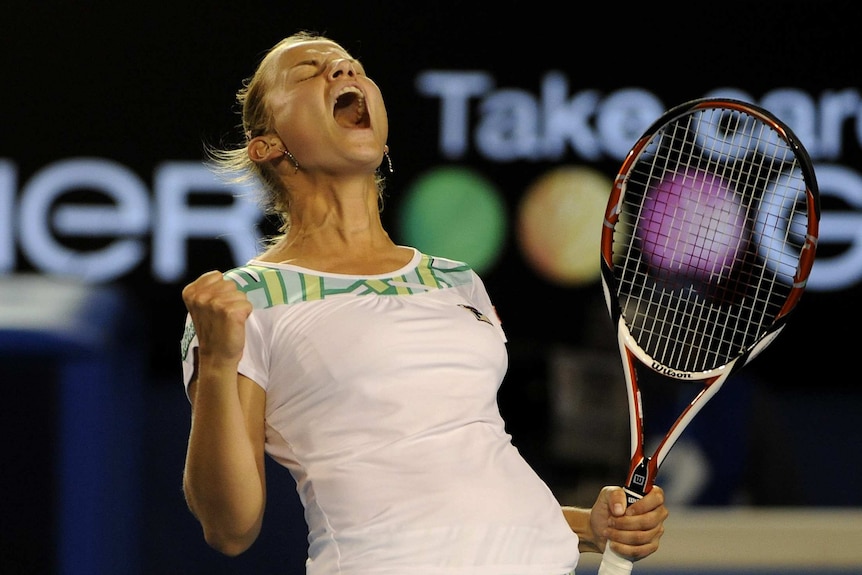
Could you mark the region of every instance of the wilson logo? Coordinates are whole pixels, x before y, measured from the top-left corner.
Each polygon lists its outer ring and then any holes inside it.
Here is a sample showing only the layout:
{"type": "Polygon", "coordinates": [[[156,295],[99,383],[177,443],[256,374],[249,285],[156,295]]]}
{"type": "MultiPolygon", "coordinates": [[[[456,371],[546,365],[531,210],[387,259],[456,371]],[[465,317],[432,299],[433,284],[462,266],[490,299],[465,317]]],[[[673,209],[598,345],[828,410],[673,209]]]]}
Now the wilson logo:
{"type": "Polygon", "coordinates": [[[657,372],[666,376],[678,379],[691,379],[692,377],[691,373],[677,371],[662,365],[657,362],[653,361],[651,367],[657,372]]]}

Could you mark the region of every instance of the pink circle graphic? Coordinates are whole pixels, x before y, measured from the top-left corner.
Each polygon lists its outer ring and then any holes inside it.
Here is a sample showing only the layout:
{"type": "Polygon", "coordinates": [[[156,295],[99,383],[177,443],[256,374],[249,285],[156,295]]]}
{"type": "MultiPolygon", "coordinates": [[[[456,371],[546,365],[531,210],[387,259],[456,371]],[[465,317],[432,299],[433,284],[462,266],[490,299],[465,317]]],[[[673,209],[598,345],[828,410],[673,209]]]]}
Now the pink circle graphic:
{"type": "Polygon", "coordinates": [[[683,172],[669,174],[656,186],[648,190],[637,227],[644,257],[650,266],[664,276],[680,276],[705,281],[728,276],[746,239],[746,219],[744,210],[729,184],[721,178],[701,170],[689,169],[683,172]]]}

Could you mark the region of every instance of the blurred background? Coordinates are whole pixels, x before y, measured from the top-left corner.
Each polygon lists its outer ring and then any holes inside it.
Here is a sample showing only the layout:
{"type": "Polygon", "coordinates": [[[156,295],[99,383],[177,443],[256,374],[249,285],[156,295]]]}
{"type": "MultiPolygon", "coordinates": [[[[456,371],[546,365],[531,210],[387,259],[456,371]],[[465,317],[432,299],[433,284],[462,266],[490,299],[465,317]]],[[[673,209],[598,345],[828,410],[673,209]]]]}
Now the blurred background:
{"type": "MultiPolygon", "coordinates": [[[[17,574],[301,574],[305,555],[305,526],[290,475],[269,467],[269,504],[261,538],[247,554],[230,560],[209,549],[183,500],[180,483],[190,414],[181,379],[179,345],[185,314],[179,291],[206,270],[242,264],[255,253],[261,236],[273,230],[254,205],[254,191],[220,183],[204,166],[203,146],[237,142],[239,118],[233,96],[268,48],[299,28],[324,32],[361,59],[387,100],[393,173],[388,178],[384,220],[394,239],[435,254],[468,261],[483,275],[508,335],[511,367],[499,399],[515,442],[564,503],[590,506],[600,485],[621,483],[627,470],[628,434],[622,370],[598,278],[600,224],[613,177],[631,144],[666,108],[694,98],[723,94],[761,104],[790,124],[813,158],[822,196],[821,240],[808,291],[782,337],[724,387],[673,449],[659,477],[673,509],[661,552],[636,566],[639,573],[862,573],[860,379],[854,368],[858,346],[852,331],[862,318],[852,299],[862,296],[862,105],[858,11],[849,0],[702,3],[681,8],[545,2],[365,2],[34,2],[7,4],[0,19],[0,369],[3,447],[0,570],[17,574]]],[[[646,407],[647,425],[661,427],[672,413],[646,407]]],[[[677,390],[665,389],[668,401],[686,401],[677,390]]],[[[578,573],[595,571],[588,558],[578,573]]]]}

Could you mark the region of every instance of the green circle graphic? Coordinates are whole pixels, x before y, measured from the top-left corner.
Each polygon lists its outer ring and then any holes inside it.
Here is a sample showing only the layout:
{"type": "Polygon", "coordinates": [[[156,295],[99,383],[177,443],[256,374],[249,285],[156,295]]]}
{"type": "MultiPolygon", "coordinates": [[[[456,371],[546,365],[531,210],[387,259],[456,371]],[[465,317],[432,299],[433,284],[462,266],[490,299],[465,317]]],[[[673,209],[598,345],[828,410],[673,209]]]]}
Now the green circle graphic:
{"type": "Polygon", "coordinates": [[[421,176],[406,191],[405,198],[398,215],[400,235],[404,242],[415,247],[426,254],[444,257],[468,263],[477,272],[481,273],[491,268],[501,255],[506,234],[508,221],[505,204],[500,193],[493,184],[473,170],[461,167],[444,167],[433,169],[421,176]]]}

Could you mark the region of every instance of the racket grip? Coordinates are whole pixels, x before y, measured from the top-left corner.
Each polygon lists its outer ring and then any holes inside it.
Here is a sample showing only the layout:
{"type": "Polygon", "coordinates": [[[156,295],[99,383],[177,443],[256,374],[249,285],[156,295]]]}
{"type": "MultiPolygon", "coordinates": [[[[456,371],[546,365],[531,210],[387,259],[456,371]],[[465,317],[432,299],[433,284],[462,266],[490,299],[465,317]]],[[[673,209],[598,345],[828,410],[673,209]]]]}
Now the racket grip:
{"type": "Polygon", "coordinates": [[[632,562],[613,551],[608,541],[598,571],[598,575],[626,575],[630,574],[633,568],[633,562],[632,562]]]}

